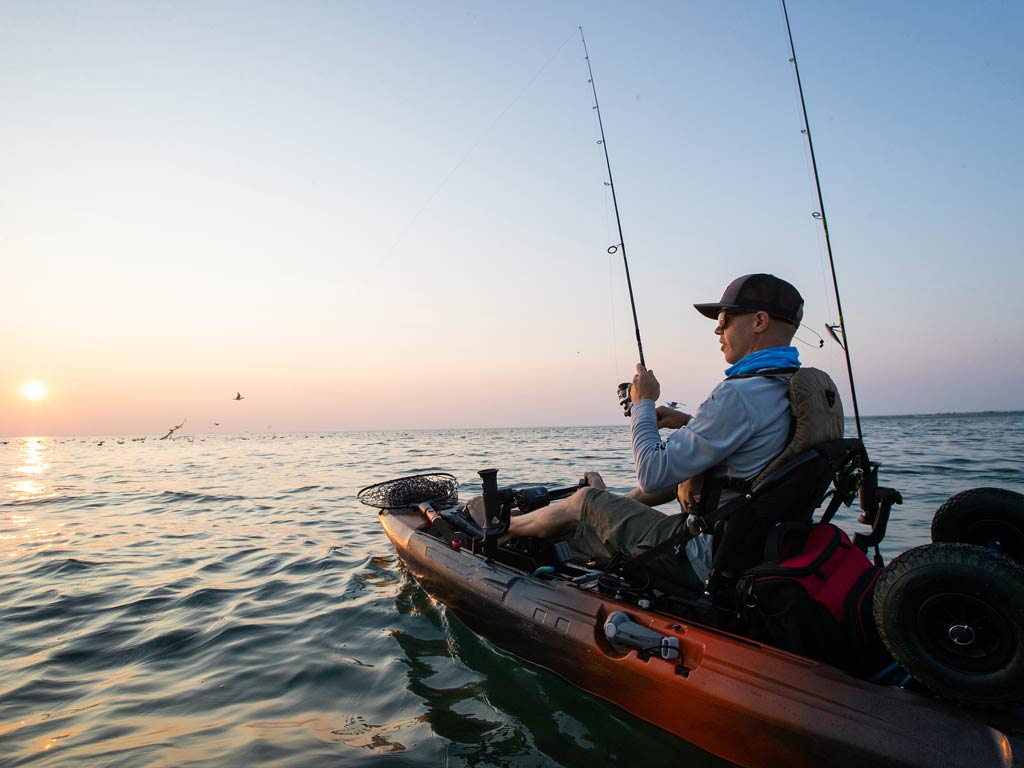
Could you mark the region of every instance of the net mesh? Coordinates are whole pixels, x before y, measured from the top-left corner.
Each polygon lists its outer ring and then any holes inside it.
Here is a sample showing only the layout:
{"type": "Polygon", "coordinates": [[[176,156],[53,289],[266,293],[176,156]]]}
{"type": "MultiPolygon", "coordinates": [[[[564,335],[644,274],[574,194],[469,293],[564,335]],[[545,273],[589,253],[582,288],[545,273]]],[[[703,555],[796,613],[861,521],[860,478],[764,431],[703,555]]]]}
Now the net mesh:
{"type": "Polygon", "coordinates": [[[453,475],[446,473],[431,473],[404,477],[390,480],[368,486],[358,492],[357,497],[362,503],[375,508],[388,509],[415,506],[421,503],[427,502],[436,507],[442,508],[454,505],[458,500],[458,481],[453,475]]]}

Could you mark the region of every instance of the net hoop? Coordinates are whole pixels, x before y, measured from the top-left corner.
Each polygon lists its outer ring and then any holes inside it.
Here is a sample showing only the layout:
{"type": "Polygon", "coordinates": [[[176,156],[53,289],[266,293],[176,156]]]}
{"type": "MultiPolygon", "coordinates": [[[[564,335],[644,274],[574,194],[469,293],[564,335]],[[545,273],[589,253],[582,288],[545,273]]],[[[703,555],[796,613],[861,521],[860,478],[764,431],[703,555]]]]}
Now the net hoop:
{"type": "Polygon", "coordinates": [[[357,499],[365,505],[380,509],[393,509],[413,507],[424,502],[438,508],[448,508],[458,502],[458,482],[454,475],[447,473],[428,473],[397,478],[366,486],[357,493],[357,499]]]}

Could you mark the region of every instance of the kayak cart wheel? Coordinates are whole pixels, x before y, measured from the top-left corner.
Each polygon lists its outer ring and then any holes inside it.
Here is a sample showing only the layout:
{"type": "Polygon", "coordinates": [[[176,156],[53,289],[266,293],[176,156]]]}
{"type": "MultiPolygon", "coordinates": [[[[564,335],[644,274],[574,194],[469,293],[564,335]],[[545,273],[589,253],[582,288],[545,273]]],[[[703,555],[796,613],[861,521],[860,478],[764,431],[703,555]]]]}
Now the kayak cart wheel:
{"type": "Polygon", "coordinates": [[[939,507],[933,518],[931,532],[933,542],[961,542],[994,549],[1007,555],[1020,564],[1024,564],[1024,495],[1010,490],[984,487],[964,491],[951,497],[939,507]]]}
{"type": "Polygon", "coordinates": [[[1024,569],[1010,558],[978,546],[960,543],[936,543],[912,549],[892,560],[879,577],[874,597],[874,616],[882,641],[895,659],[919,682],[940,697],[976,707],[1001,707],[1024,701],[1024,569]]]}

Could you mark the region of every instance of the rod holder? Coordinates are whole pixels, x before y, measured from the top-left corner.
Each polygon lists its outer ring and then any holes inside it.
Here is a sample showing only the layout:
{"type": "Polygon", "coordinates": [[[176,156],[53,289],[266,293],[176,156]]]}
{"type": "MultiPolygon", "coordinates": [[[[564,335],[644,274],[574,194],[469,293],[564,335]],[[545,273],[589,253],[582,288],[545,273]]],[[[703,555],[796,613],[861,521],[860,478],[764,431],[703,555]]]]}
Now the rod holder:
{"type": "Polygon", "coordinates": [[[484,529],[483,553],[488,560],[493,559],[497,546],[498,531],[501,524],[498,518],[499,505],[497,479],[498,469],[486,469],[477,471],[481,479],[486,521],[484,529]]]}

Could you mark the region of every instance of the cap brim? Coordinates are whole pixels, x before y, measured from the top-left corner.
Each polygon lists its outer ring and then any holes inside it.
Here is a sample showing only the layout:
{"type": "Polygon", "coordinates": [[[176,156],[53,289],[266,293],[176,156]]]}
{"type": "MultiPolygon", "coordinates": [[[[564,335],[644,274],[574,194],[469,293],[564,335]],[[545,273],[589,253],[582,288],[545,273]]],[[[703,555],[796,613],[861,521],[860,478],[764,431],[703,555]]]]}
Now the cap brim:
{"type": "Polygon", "coordinates": [[[717,320],[722,309],[731,309],[738,308],[738,305],[728,304],[724,304],[720,302],[710,303],[694,304],[695,309],[707,318],[717,320]]]}

